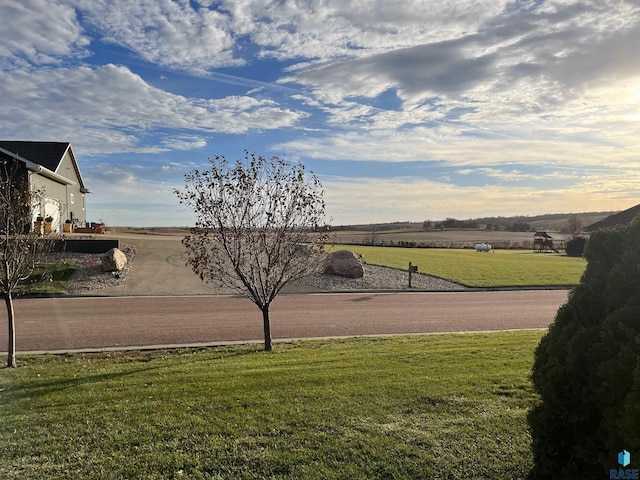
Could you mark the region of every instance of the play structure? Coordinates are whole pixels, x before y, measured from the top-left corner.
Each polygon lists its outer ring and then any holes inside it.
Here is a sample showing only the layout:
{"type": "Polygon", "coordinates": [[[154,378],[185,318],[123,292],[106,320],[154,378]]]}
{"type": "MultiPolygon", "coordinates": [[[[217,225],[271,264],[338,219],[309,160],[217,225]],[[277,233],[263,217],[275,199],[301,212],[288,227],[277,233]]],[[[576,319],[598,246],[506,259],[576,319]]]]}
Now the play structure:
{"type": "Polygon", "coordinates": [[[560,253],[560,250],[564,250],[564,240],[557,241],[554,245],[554,239],[546,232],[535,232],[534,239],[534,253],[543,253],[553,251],[551,252],[560,253]]]}

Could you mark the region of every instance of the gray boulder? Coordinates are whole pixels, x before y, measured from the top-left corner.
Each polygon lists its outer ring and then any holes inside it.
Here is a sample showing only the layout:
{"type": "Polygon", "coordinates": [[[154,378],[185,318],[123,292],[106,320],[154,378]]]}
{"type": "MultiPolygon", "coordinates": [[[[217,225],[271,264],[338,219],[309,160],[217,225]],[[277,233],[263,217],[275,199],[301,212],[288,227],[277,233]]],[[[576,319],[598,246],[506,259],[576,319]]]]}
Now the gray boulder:
{"type": "Polygon", "coordinates": [[[342,277],[353,278],[361,278],[364,274],[364,270],[358,259],[351,251],[345,250],[338,250],[327,255],[324,261],[324,266],[323,270],[325,274],[330,274],[342,277]]]}
{"type": "Polygon", "coordinates": [[[101,266],[103,271],[120,271],[126,266],[127,262],[126,255],[122,251],[117,248],[113,248],[101,256],[101,266]]]}

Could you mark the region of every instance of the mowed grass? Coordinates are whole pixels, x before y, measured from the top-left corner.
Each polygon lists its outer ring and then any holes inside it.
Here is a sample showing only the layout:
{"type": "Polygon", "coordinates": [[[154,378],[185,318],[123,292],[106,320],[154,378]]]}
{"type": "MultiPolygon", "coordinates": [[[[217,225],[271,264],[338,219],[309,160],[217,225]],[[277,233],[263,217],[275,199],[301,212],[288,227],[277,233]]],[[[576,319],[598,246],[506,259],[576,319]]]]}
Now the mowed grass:
{"type": "Polygon", "coordinates": [[[529,379],[534,349],[543,334],[540,330],[483,334],[434,335],[303,342],[277,345],[270,354],[251,346],[195,351],[59,356],[19,357],[20,369],[0,369],[0,478],[7,479],[314,479],[523,479],[533,463],[525,413],[536,401],[529,379]]]}
{"type": "Polygon", "coordinates": [[[37,265],[32,274],[24,282],[20,283],[14,292],[18,295],[22,294],[41,295],[57,295],[66,293],[67,282],[79,267],[79,265],[63,263],[45,263],[37,265]]]}
{"type": "Polygon", "coordinates": [[[586,261],[582,258],[575,258],[560,254],[534,253],[529,250],[497,250],[490,252],[477,252],[472,249],[437,249],[363,246],[351,245],[333,245],[329,251],[344,249],[363,254],[366,263],[407,270],[409,262],[418,266],[419,272],[432,275],[471,287],[526,287],[573,286],[578,284],[586,266],[586,261]]]}

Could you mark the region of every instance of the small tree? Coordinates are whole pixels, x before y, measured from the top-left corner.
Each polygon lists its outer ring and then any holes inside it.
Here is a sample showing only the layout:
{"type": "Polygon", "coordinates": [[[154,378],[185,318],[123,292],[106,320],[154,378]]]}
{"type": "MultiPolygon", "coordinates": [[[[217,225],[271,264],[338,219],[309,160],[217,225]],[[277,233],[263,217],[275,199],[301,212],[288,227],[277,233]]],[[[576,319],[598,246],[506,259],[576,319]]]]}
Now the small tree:
{"type": "Polygon", "coordinates": [[[371,224],[369,231],[369,235],[366,238],[366,239],[365,243],[368,245],[375,246],[377,243],[379,239],[380,234],[379,230],[379,226],[375,224],[371,224]]]}
{"type": "Polygon", "coordinates": [[[565,252],[568,256],[575,257],[582,257],[586,243],[586,238],[577,236],[566,242],[565,252]]]}
{"type": "Polygon", "coordinates": [[[293,164],[277,157],[266,158],[245,152],[245,158],[230,164],[224,156],[217,156],[210,160],[210,169],[203,171],[196,170],[185,174],[185,189],[174,191],[181,202],[194,210],[197,219],[195,227],[183,241],[186,249],[188,263],[201,280],[230,288],[251,299],[262,310],[265,350],[272,350],[269,313],[270,304],[285,285],[314,271],[320,261],[312,253],[321,249],[327,238],[326,230],[320,231],[319,226],[324,223],[325,206],[321,184],[315,174],[305,175],[303,164],[293,164]]]}
{"type": "Polygon", "coordinates": [[[567,231],[571,235],[571,239],[575,239],[580,231],[582,230],[583,224],[580,216],[576,214],[568,215],[566,227],[567,231]]]}
{"type": "Polygon", "coordinates": [[[33,210],[34,204],[39,202],[42,192],[33,192],[29,189],[26,170],[19,168],[17,164],[7,161],[1,161],[0,167],[0,290],[5,300],[8,319],[8,354],[7,365],[11,368],[16,368],[16,356],[15,321],[13,302],[13,293],[18,284],[27,279],[34,269],[36,264],[43,254],[50,249],[50,241],[42,239],[31,229],[31,217],[33,210]]]}

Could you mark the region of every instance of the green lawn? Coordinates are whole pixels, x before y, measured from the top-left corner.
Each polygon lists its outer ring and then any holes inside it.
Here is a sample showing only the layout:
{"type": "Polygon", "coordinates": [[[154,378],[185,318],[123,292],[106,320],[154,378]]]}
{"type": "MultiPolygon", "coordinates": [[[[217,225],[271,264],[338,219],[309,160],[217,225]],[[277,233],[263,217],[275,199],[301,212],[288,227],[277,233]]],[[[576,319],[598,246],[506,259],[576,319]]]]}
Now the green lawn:
{"type": "Polygon", "coordinates": [[[17,294],[47,295],[62,294],[66,294],[66,286],[69,279],[78,268],[79,265],[63,263],[46,263],[37,265],[35,270],[29,278],[19,285],[15,292],[17,294]]]}
{"type": "Polygon", "coordinates": [[[586,261],[582,258],[569,257],[563,254],[545,254],[519,250],[496,250],[488,253],[467,249],[438,249],[360,246],[348,245],[334,245],[331,250],[345,249],[363,254],[366,262],[372,264],[407,270],[409,261],[418,266],[419,272],[432,275],[472,287],[515,287],[538,286],[573,286],[578,284],[586,266],[586,261]]]}
{"type": "Polygon", "coordinates": [[[536,400],[529,379],[534,349],[542,335],[541,330],[484,334],[439,335],[302,342],[279,345],[270,354],[251,346],[193,351],[65,356],[19,357],[20,369],[0,369],[0,479],[260,479],[396,479],[487,479],[524,478],[532,462],[525,414],[536,400]]]}

